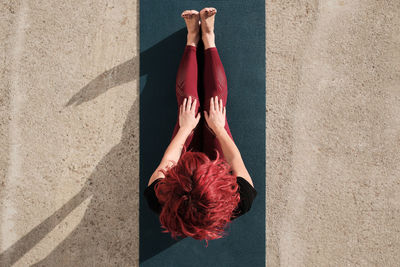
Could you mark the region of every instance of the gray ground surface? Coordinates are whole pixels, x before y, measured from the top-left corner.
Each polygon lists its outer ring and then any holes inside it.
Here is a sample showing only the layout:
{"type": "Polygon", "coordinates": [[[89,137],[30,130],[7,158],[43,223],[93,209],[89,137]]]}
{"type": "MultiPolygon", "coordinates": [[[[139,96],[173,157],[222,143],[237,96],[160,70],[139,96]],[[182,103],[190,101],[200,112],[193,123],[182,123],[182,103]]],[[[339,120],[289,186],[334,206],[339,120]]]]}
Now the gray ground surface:
{"type": "Polygon", "coordinates": [[[400,1],[336,1],[272,1],[267,2],[267,154],[267,266],[398,266],[400,261],[400,154],[400,16],[400,1]]]}
{"type": "MultiPolygon", "coordinates": [[[[1,40],[0,143],[0,235],[1,267],[11,263],[17,266],[136,266],[138,261],[138,190],[139,122],[138,75],[139,68],[138,3],[134,1],[3,1],[1,5],[0,36],[1,40]]],[[[400,82],[400,1],[354,0],[296,1],[266,0],[267,108],[267,175],[266,179],[267,209],[267,266],[398,266],[400,245],[400,82]]]]}

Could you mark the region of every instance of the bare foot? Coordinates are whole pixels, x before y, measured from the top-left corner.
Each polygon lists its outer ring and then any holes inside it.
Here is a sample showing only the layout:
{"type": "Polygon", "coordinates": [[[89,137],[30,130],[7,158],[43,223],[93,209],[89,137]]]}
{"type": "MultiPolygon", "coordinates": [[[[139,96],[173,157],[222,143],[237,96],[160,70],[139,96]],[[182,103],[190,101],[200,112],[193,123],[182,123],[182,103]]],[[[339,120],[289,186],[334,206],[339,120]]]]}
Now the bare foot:
{"type": "Polygon", "coordinates": [[[200,32],[199,34],[200,26],[200,19],[199,12],[195,10],[184,10],[181,15],[184,19],[186,24],[188,33],[187,36],[187,45],[191,45],[196,47],[200,38],[200,32]]]}
{"type": "Polygon", "coordinates": [[[215,15],[217,12],[216,8],[210,7],[205,7],[207,8],[203,8],[200,12],[201,26],[202,34],[202,38],[204,45],[204,49],[210,48],[211,47],[215,47],[215,38],[214,29],[215,15]]]}

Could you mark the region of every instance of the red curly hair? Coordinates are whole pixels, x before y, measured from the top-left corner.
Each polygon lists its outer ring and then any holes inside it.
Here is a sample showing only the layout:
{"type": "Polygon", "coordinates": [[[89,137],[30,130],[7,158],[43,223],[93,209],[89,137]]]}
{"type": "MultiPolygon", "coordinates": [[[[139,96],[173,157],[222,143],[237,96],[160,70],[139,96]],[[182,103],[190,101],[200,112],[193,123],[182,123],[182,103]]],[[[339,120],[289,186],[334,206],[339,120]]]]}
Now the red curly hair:
{"type": "Polygon", "coordinates": [[[188,236],[198,240],[206,240],[208,248],[208,240],[221,238],[227,235],[224,230],[232,218],[236,217],[235,209],[240,201],[240,195],[238,191],[237,177],[231,174],[232,169],[225,159],[220,158],[219,152],[216,149],[217,155],[216,159],[212,161],[205,153],[188,151],[184,146],[182,155],[176,164],[164,170],[160,170],[166,177],[155,185],[154,189],[159,202],[163,207],[159,217],[161,226],[165,229],[163,233],[170,233],[175,240],[177,236],[187,237],[188,236]]]}

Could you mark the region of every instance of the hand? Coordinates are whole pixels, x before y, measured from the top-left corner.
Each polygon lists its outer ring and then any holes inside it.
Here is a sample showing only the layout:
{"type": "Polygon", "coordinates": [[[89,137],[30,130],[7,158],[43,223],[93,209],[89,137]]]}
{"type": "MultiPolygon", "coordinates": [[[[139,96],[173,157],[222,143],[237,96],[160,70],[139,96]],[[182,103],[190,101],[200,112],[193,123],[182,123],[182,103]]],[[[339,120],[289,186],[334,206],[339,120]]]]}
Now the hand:
{"type": "Polygon", "coordinates": [[[207,113],[207,111],[204,111],[205,115],[205,119],[208,125],[214,132],[215,133],[220,129],[224,129],[225,125],[226,111],[226,107],[223,106],[223,102],[221,98],[219,102],[218,100],[218,96],[216,96],[214,100],[214,97],[210,98],[210,114],[207,113]]]}
{"type": "Polygon", "coordinates": [[[195,98],[192,104],[192,99],[189,95],[189,99],[185,98],[182,105],[180,106],[179,117],[179,124],[180,128],[186,128],[190,130],[191,131],[196,127],[200,119],[201,114],[199,112],[196,118],[195,115],[196,103],[196,99],[195,98]]]}

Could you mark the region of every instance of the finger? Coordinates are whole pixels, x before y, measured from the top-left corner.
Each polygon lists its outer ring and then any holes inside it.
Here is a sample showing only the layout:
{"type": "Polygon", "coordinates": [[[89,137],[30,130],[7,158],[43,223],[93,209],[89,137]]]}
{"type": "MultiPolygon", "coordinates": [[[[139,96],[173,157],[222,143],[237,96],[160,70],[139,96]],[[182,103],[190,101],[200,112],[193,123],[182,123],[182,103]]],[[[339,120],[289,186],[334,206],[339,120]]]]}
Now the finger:
{"type": "Polygon", "coordinates": [[[214,99],[212,96],[210,99],[210,112],[215,110],[214,103],[214,99]]]}
{"type": "Polygon", "coordinates": [[[183,102],[183,111],[185,111],[187,99],[186,97],[183,102]]]}
{"type": "Polygon", "coordinates": [[[208,121],[208,116],[207,111],[204,110],[204,113],[206,121],[208,121]]]}
{"type": "Polygon", "coordinates": [[[191,108],[191,97],[190,95],[187,102],[186,111],[189,111],[191,108]]]}
{"type": "Polygon", "coordinates": [[[199,121],[201,116],[201,112],[198,112],[197,117],[196,115],[197,124],[199,121]]]}
{"type": "Polygon", "coordinates": [[[218,96],[215,96],[214,103],[215,112],[216,111],[220,110],[219,109],[219,105],[218,96]]]}
{"type": "Polygon", "coordinates": [[[223,110],[223,115],[226,116],[226,105],[223,110]]]}
{"type": "Polygon", "coordinates": [[[223,101],[224,100],[220,99],[219,110],[222,114],[223,111],[223,101]]]}
{"type": "Polygon", "coordinates": [[[191,111],[193,111],[194,112],[196,108],[196,100],[198,99],[194,99],[194,100],[191,107],[191,111]]]}
{"type": "Polygon", "coordinates": [[[191,99],[191,97],[189,96],[186,102],[186,110],[185,108],[186,111],[190,110],[190,106],[192,102],[191,99]]]}
{"type": "Polygon", "coordinates": [[[182,109],[183,105],[180,105],[179,112],[179,114],[182,114],[182,109]]]}
{"type": "Polygon", "coordinates": [[[192,109],[192,103],[193,105],[192,100],[193,100],[192,96],[189,96],[189,99],[187,105],[188,105],[186,110],[189,111],[193,110],[192,109]]]}

